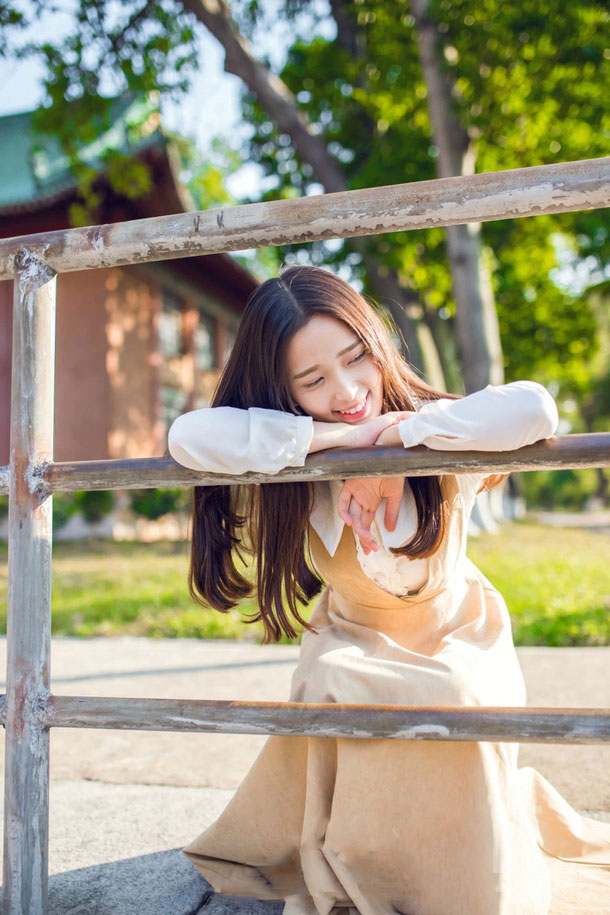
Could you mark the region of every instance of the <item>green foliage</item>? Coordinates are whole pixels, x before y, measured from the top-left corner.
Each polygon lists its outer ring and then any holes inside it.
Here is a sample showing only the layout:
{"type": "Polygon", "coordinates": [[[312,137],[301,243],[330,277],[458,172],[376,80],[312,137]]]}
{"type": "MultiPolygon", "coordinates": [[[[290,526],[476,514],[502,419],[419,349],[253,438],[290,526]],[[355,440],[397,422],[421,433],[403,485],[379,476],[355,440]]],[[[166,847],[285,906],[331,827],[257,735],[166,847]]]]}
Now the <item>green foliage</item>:
{"type": "Polygon", "coordinates": [[[0,520],[7,517],[9,509],[8,496],[0,495],[0,520]]]}
{"type": "Polygon", "coordinates": [[[57,531],[66,525],[70,517],[81,512],[84,519],[90,523],[97,523],[113,510],[115,498],[113,491],[86,491],[71,493],[58,493],[53,496],[53,530],[57,531]]]}
{"type": "Polygon", "coordinates": [[[195,208],[202,210],[236,202],[227,191],[225,184],[227,177],[239,168],[241,164],[237,153],[221,140],[217,139],[213,142],[211,155],[204,158],[191,140],[175,134],[168,134],[171,140],[173,150],[178,159],[180,168],[180,179],[190,192],[195,208]]]}
{"type": "MultiPolygon", "coordinates": [[[[606,154],[610,122],[607,86],[610,52],[607,47],[608,11],[603,4],[589,0],[571,5],[565,16],[557,16],[553,1],[514,3],[433,0],[429,14],[438,24],[447,73],[453,83],[456,109],[472,145],[478,171],[491,171],[606,154]]],[[[344,28],[334,40],[296,41],[281,75],[295,95],[299,106],[341,164],[350,188],[434,178],[437,150],[433,143],[427,108],[427,89],[420,70],[413,20],[406,0],[391,4],[378,0],[367,0],[345,7],[353,34],[344,28]]],[[[553,386],[561,399],[592,384],[590,367],[600,349],[599,324],[586,295],[561,288],[552,279],[559,260],[554,238],[560,233],[579,257],[593,257],[598,276],[610,265],[607,210],[487,223],[481,228],[487,257],[492,266],[507,380],[530,376],[553,386]]],[[[443,229],[396,233],[368,239],[369,250],[419,294],[438,337],[444,322],[452,337],[454,308],[443,229]]],[[[267,197],[310,192],[316,183],[310,167],[299,160],[286,135],[280,134],[252,97],[245,98],[244,112],[256,130],[248,151],[278,183],[267,197]]],[[[345,241],[340,247],[321,244],[311,254],[315,262],[333,261],[359,276],[360,258],[345,241]]],[[[297,246],[284,251],[285,258],[301,257],[297,246]]]]}
{"type": "Polygon", "coordinates": [[[70,517],[78,512],[74,493],[57,493],[52,496],[53,503],[52,508],[53,518],[52,523],[54,533],[66,525],[70,517]]]}
{"type": "Polygon", "coordinates": [[[112,512],[114,506],[115,496],[113,491],[87,491],[74,493],[75,501],[78,511],[80,511],[86,521],[90,523],[97,523],[104,517],[112,512]]]}
{"type": "Polygon", "coordinates": [[[610,76],[610,55],[608,51],[608,26],[610,19],[607,4],[594,0],[579,0],[562,8],[559,16],[556,0],[522,0],[518,3],[502,3],[497,0],[484,0],[476,4],[468,0],[431,0],[430,12],[443,34],[447,69],[455,79],[457,104],[463,124],[482,141],[477,148],[481,170],[534,165],[563,160],[607,155],[607,139],[610,128],[610,113],[606,89],[610,76]]]}
{"type": "Polygon", "coordinates": [[[11,42],[14,32],[24,28],[27,24],[24,13],[8,2],[4,0],[0,0],[0,58],[8,56],[12,53],[11,42]]]}
{"type": "MultiPolygon", "coordinates": [[[[593,497],[597,491],[598,479],[596,471],[592,469],[579,470],[563,469],[552,471],[534,471],[521,476],[522,491],[529,509],[536,507],[550,510],[565,509],[581,510],[585,507],[587,500],[593,497]]],[[[604,472],[610,479],[610,471],[604,472]]]]}
{"type": "MultiPolygon", "coordinates": [[[[432,0],[428,11],[438,26],[446,73],[454,87],[454,104],[481,172],[605,155],[610,131],[608,13],[606,5],[589,0],[571,5],[564,16],[557,16],[554,0],[513,3],[432,0]]],[[[507,379],[533,378],[549,386],[558,400],[566,432],[608,428],[610,390],[607,291],[598,302],[585,287],[604,279],[610,269],[610,221],[607,209],[486,223],[482,227],[484,255],[491,266],[507,379]],[[557,278],[570,262],[576,277],[586,267],[589,279],[579,287],[557,278]]],[[[281,75],[303,111],[340,163],[350,188],[434,178],[437,153],[427,113],[427,88],[421,76],[413,20],[406,0],[391,4],[376,0],[342,6],[350,25],[339,30],[334,40],[295,41],[281,75]]],[[[454,306],[443,229],[396,233],[368,239],[368,250],[418,295],[438,345],[455,337],[454,306]]],[[[245,97],[244,112],[256,130],[248,152],[277,181],[267,198],[312,192],[316,184],[312,171],[251,97],[245,97]]],[[[528,496],[538,503],[577,508],[596,490],[594,474],[543,479],[527,475],[528,496]]],[[[359,256],[347,240],[339,245],[318,244],[308,251],[297,246],[283,249],[283,257],[335,263],[365,283],[359,256]]],[[[445,363],[451,364],[451,346],[445,363]]]]}
{"type": "MultiPolygon", "coordinates": [[[[56,634],[79,636],[132,634],[159,637],[220,638],[262,640],[262,626],[245,624],[243,615],[252,615],[255,606],[249,600],[229,615],[196,607],[188,596],[187,581],[189,546],[188,542],[143,544],[96,540],[94,545],[85,541],[54,543],[52,631],[56,634]]],[[[469,542],[468,554],[505,597],[511,616],[517,644],[582,645],[610,644],[610,573],[607,560],[608,536],[584,530],[559,529],[520,523],[503,525],[498,536],[484,536],[469,542]]],[[[0,543],[0,608],[6,595],[7,543],[0,543]]]]}
{"type": "Polygon", "coordinates": [[[151,520],[155,520],[163,515],[180,510],[187,510],[190,504],[190,492],[179,488],[151,488],[153,489],[131,490],[130,495],[130,507],[135,513],[151,520]]]}
{"type": "Polygon", "coordinates": [[[556,217],[540,216],[535,219],[494,222],[485,227],[485,237],[493,253],[495,268],[493,274],[496,300],[505,360],[506,377],[508,381],[528,377],[549,384],[554,384],[564,397],[585,389],[591,381],[591,366],[600,348],[599,323],[585,294],[577,296],[559,287],[551,278],[557,265],[557,255],[553,240],[557,227],[556,217]]]}
{"type": "MultiPolygon", "coordinates": [[[[556,0],[526,0],[522,2],[431,0],[428,14],[437,23],[446,71],[453,84],[455,108],[472,144],[479,172],[606,154],[610,122],[607,87],[610,53],[607,44],[608,9],[600,0],[579,0],[557,15],[556,0]]],[[[435,178],[438,151],[433,143],[413,21],[408,0],[361,0],[332,7],[343,18],[334,40],[295,41],[281,76],[295,95],[297,104],[340,164],[351,188],[435,178]]],[[[196,63],[194,20],[181,0],[157,0],[140,6],[131,0],[119,7],[107,0],[77,0],[75,28],[63,43],[30,45],[46,61],[49,104],[39,117],[39,127],[60,137],[79,179],[83,200],[72,209],[72,221],[86,223],[101,200],[97,171],[78,160],[81,149],[110,124],[112,103],[106,94],[183,92],[196,63]]],[[[584,295],[557,287],[550,274],[558,259],[552,239],[559,232],[600,281],[610,262],[610,237],[607,211],[596,211],[483,225],[483,238],[493,271],[508,379],[527,376],[558,384],[560,396],[587,388],[587,368],[599,348],[595,318],[584,295]]],[[[366,248],[420,298],[433,333],[449,342],[454,336],[454,306],[442,228],[369,238],[366,248]]],[[[316,184],[311,165],[299,161],[288,136],[279,132],[252,98],[246,98],[244,112],[256,131],[245,155],[260,163],[277,184],[266,196],[283,198],[311,192],[316,184]]],[[[191,146],[190,189],[197,206],[204,208],[231,202],[223,181],[236,164],[235,156],[226,146],[212,163],[200,161],[191,146]]],[[[298,246],[263,255],[262,275],[285,259],[311,257],[316,263],[336,263],[347,277],[366,282],[361,257],[348,240],[338,244],[316,243],[304,253],[298,246]]],[[[230,8],[240,27],[249,35],[281,19],[294,23],[301,12],[317,15],[304,0],[286,0],[272,9],[256,0],[234,0],[230,8]]],[[[124,155],[107,149],[101,157],[112,187],[128,196],[147,192],[149,178],[142,163],[128,166],[124,155]]],[[[0,2],[0,16],[8,17],[12,5],[0,2]]],[[[133,125],[133,139],[141,135],[145,123],[133,125]]]]}
{"type": "MultiPolygon", "coordinates": [[[[189,191],[195,208],[201,210],[239,203],[228,191],[226,185],[227,179],[241,167],[241,161],[236,151],[220,138],[216,138],[212,144],[210,153],[204,158],[191,140],[175,134],[167,134],[171,142],[172,149],[178,160],[180,169],[180,179],[189,191]]],[[[262,281],[277,273],[280,265],[279,255],[276,248],[262,248],[236,258],[245,267],[256,275],[262,281]]]]}
{"type": "Polygon", "coordinates": [[[159,0],[139,5],[132,1],[120,6],[108,0],[78,0],[73,31],[60,42],[32,42],[19,53],[39,56],[46,70],[45,85],[48,103],[36,114],[35,125],[41,134],[51,134],[59,139],[78,184],[81,199],[71,207],[70,216],[73,225],[91,224],[102,201],[103,183],[99,181],[100,171],[113,191],[132,200],[151,191],[150,167],[133,157],[138,144],[150,131],[150,111],[142,113],[142,118],[131,122],[122,148],[117,148],[117,136],[110,135],[106,148],[100,149],[93,164],[86,158],[85,149],[112,127],[117,98],[147,98],[153,93],[180,94],[188,87],[189,77],[197,63],[191,17],[179,0],[159,0]]]}
{"type": "Polygon", "coordinates": [[[513,633],[516,644],[561,646],[578,645],[610,645],[610,571],[607,560],[609,538],[606,534],[578,529],[545,527],[527,523],[504,524],[498,537],[484,537],[469,542],[468,555],[504,596],[512,619],[513,633]]]}

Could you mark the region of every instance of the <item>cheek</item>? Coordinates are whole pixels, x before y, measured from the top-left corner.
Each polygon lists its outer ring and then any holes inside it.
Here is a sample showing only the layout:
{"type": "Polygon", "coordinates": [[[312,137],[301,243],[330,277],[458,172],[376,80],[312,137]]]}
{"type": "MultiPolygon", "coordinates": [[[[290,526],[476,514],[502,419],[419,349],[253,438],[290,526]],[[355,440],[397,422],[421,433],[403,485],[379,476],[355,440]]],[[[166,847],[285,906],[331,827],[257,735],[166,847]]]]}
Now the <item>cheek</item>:
{"type": "Polygon", "coordinates": [[[370,385],[373,390],[378,393],[382,392],[383,385],[381,372],[376,365],[371,366],[370,381],[370,385]]]}
{"type": "Polygon", "coordinates": [[[308,392],[301,391],[295,399],[304,412],[315,420],[322,421],[332,421],[333,419],[328,401],[328,395],[323,391],[312,390],[308,392]]]}
{"type": "Polygon", "coordinates": [[[378,411],[381,411],[383,403],[383,381],[381,373],[379,369],[376,366],[373,374],[372,372],[371,384],[371,388],[374,393],[375,405],[378,411]]]}
{"type": "Polygon", "coordinates": [[[297,391],[293,391],[292,395],[295,402],[305,413],[311,415],[315,408],[316,402],[315,393],[312,391],[301,390],[297,391]]]}

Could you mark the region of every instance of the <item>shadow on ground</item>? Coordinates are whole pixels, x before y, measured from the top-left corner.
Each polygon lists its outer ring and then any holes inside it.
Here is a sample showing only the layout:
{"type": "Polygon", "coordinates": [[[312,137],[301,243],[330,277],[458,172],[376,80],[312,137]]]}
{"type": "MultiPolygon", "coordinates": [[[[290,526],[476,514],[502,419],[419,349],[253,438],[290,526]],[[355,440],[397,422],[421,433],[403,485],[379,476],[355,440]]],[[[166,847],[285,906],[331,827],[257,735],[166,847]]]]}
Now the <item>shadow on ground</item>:
{"type": "Polygon", "coordinates": [[[179,849],[175,849],[73,870],[49,876],[49,915],[196,915],[214,894],[204,879],[198,875],[179,849]]]}
{"type": "Polygon", "coordinates": [[[230,912],[234,915],[281,915],[283,903],[262,902],[258,900],[216,895],[208,884],[195,870],[178,848],[64,872],[49,877],[49,915],[199,915],[204,912],[208,915],[223,915],[230,912]]]}

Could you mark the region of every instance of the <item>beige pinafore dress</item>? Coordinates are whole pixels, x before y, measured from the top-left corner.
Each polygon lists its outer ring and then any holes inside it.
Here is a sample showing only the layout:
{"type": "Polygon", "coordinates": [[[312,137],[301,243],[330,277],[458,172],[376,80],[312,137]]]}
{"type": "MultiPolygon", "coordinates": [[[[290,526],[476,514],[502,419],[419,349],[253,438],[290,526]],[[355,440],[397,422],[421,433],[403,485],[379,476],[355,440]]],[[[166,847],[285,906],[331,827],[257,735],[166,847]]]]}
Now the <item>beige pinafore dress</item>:
{"type": "MultiPolygon", "coordinates": [[[[327,915],[335,908],[352,910],[351,915],[565,915],[610,913],[610,825],[579,816],[537,771],[517,766],[518,745],[508,743],[339,738],[270,737],[241,786],[219,819],[187,847],[184,852],[217,892],[266,900],[285,900],[284,915],[327,915]]],[[[443,494],[449,505],[449,522],[440,548],[428,561],[428,581],[415,593],[399,598],[377,586],[360,568],[352,529],[346,527],[334,556],[330,556],[313,529],[309,533],[314,564],[328,583],[310,620],[319,633],[305,632],[289,698],[293,701],[458,706],[524,706],[526,699],[524,682],[513,645],[509,617],[503,598],[465,556],[464,502],[456,476],[442,477],[443,494]]]]}

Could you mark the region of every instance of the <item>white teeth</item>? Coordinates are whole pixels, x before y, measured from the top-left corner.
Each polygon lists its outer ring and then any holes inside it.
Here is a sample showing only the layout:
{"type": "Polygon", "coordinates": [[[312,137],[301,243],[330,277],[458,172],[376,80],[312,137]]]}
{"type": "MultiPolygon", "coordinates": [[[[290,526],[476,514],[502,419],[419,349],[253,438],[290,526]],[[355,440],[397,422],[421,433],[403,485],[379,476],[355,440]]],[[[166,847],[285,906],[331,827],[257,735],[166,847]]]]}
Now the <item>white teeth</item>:
{"type": "Polygon", "coordinates": [[[361,403],[354,408],[344,411],[338,411],[347,415],[351,415],[356,413],[361,412],[364,407],[366,402],[366,397],[361,403]]]}

